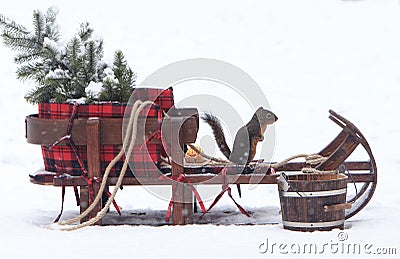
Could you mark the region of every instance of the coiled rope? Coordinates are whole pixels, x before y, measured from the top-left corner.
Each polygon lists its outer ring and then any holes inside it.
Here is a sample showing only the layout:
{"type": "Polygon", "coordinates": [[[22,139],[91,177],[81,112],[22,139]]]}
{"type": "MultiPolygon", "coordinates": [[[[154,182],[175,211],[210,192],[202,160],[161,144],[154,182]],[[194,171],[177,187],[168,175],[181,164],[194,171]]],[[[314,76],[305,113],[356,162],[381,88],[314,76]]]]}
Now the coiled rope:
{"type": "Polygon", "coordinates": [[[76,217],[69,220],[64,221],[52,224],[47,227],[50,229],[55,229],[65,231],[71,231],[79,229],[88,226],[92,225],[99,220],[104,217],[107,212],[117,193],[122,183],[125,174],[128,167],[129,159],[131,155],[136,141],[137,133],[138,120],[140,113],[146,106],[154,104],[152,101],[147,101],[143,102],[139,100],[134,103],[130,116],[128,123],[127,131],[124,138],[123,143],[123,147],[116,157],[111,161],[107,167],[103,177],[99,191],[93,202],[86,210],[76,217]],[[104,207],[96,216],[89,220],[83,223],[76,225],[70,225],[73,223],[79,221],[89,214],[95,207],[99,202],[101,198],[103,192],[106,186],[108,176],[112,168],[123,156],[126,149],[128,150],[126,154],[126,158],[123,164],[123,166],[117,182],[112,193],[104,207]]]}
{"type": "MultiPolygon", "coordinates": [[[[311,165],[316,165],[326,161],[329,158],[320,155],[318,154],[299,154],[290,157],[278,163],[272,164],[271,165],[272,168],[278,168],[297,158],[305,158],[305,160],[306,164],[311,165]]],[[[319,170],[315,168],[309,167],[305,167],[300,170],[304,173],[336,173],[339,171],[335,170],[319,170]]]]}
{"type": "MultiPolygon", "coordinates": [[[[294,159],[303,158],[305,159],[306,164],[311,165],[316,165],[320,163],[325,162],[328,158],[320,155],[318,154],[299,154],[290,157],[280,162],[269,165],[273,168],[278,168],[282,166],[287,164],[294,159]]],[[[190,147],[197,153],[201,156],[209,160],[224,164],[231,164],[234,163],[228,160],[227,160],[216,158],[206,154],[200,150],[195,146],[193,144],[189,144],[190,147]]],[[[339,171],[335,170],[320,170],[310,167],[305,167],[300,170],[304,173],[336,173],[339,171]]]]}

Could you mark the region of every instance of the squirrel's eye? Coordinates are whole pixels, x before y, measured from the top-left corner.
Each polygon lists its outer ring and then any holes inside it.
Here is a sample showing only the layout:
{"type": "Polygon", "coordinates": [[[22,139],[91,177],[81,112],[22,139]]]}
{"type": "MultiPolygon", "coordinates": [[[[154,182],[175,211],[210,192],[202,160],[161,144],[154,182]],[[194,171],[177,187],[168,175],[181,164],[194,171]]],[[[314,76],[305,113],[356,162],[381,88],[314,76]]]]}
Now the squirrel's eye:
{"type": "Polygon", "coordinates": [[[270,119],[271,118],[271,114],[267,114],[267,118],[270,119]]]}

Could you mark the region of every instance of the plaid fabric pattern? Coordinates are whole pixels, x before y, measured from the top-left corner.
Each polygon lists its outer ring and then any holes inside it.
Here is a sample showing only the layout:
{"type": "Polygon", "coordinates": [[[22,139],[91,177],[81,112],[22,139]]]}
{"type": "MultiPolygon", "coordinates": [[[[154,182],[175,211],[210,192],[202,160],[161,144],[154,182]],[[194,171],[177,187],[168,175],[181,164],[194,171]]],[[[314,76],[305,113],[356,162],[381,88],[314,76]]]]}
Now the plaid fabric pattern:
{"type": "MultiPolygon", "coordinates": [[[[97,104],[83,104],[79,105],[78,114],[78,118],[100,117],[104,118],[108,118],[112,117],[117,118],[122,118],[124,115],[126,104],[114,103],[101,103],[97,104]]],[[[74,105],[71,103],[39,103],[39,118],[54,119],[66,119],[70,118],[74,105]]]]}
{"type": "Polygon", "coordinates": [[[141,145],[135,145],[133,151],[132,155],[130,159],[130,167],[133,168],[134,176],[139,177],[155,177],[159,176],[159,172],[158,168],[160,160],[160,154],[162,146],[158,144],[147,144],[147,149],[141,145]]]}
{"type": "MultiPolygon", "coordinates": [[[[61,174],[65,173],[76,176],[82,175],[82,171],[73,151],[69,146],[59,145],[51,148],[42,145],[42,153],[46,170],[56,172],[61,174]]],[[[141,145],[135,146],[131,161],[134,166],[136,176],[148,176],[158,174],[158,170],[154,170],[154,164],[158,165],[161,159],[159,155],[163,152],[161,144],[147,144],[147,149],[141,145]]],[[[173,89],[171,88],[165,90],[150,88],[137,88],[134,92],[134,99],[143,101],[150,100],[155,101],[156,105],[142,111],[141,116],[154,117],[158,117],[158,112],[162,110],[166,111],[174,105],[173,89]]],[[[78,118],[98,117],[107,118],[123,118],[127,104],[112,103],[101,103],[97,104],[83,104],[78,107],[78,118]]],[[[39,118],[54,119],[66,119],[70,118],[74,104],[64,103],[39,103],[39,118]]],[[[100,150],[101,168],[103,172],[111,161],[120,152],[122,145],[102,145],[100,150]]],[[[87,169],[87,151],[86,146],[77,146],[77,151],[87,169]]],[[[124,158],[111,169],[110,176],[117,176],[122,169],[124,158]]],[[[127,175],[132,177],[132,173],[128,168],[127,175]]]]}
{"type": "MultiPolygon", "coordinates": [[[[165,111],[167,111],[174,105],[174,101],[172,87],[171,87],[163,91],[163,90],[158,89],[154,88],[138,88],[133,92],[132,97],[135,100],[143,100],[141,101],[151,100],[155,102],[159,107],[161,109],[165,111]],[[147,90],[142,90],[145,89],[147,90]]],[[[141,116],[153,117],[157,117],[157,111],[153,105],[150,109],[151,110],[145,109],[142,111],[141,116]]]]}

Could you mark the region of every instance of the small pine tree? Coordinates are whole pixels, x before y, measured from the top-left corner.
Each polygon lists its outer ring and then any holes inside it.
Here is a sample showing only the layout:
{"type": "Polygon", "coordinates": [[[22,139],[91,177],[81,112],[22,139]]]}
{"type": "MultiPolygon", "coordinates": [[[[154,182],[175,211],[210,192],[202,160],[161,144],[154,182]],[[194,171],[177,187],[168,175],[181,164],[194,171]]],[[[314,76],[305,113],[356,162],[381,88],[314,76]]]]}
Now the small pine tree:
{"type": "Polygon", "coordinates": [[[65,46],[61,46],[59,39],[59,27],[56,22],[57,10],[50,7],[45,14],[39,11],[33,11],[33,31],[29,31],[23,26],[11,20],[0,14],[0,26],[3,30],[1,35],[5,45],[18,53],[13,60],[18,64],[17,73],[17,78],[21,80],[34,80],[37,87],[29,92],[25,97],[28,102],[34,103],[55,101],[64,102],[70,99],[76,99],[85,98],[89,101],[113,101],[126,102],[131,94],[137,75],[129,68],[122,52],[118,50],[115,52],[114,63],[110,66],[103,61],[103,41],[93,37],[93,30],[87,22],[82,24],[77,33],[65,46]],[[85,89],[92,83],[103,83],[102,90],[99,94],[85,89]]]}
{"type": "Polygon", "coordinates": [[[109,74],[113,76],[106,76],[103,82],[103,89],[98,97],[102,101],[108,100],[122,102],[127,102],[129,99],[132,92],[132,88],[135,84],[136,78],[136,74],[128,66],[123,53],[119,49],[115,52],[112,72],[113,73],[109,74]]]}

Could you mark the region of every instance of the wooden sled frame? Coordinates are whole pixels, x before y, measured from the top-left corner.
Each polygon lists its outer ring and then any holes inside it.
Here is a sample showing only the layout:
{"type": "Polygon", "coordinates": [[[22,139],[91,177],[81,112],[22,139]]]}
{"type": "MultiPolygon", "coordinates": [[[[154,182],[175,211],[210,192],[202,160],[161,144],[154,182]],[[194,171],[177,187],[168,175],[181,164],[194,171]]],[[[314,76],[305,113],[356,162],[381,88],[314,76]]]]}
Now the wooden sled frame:
{"type": "MultiPolygon", "coordinates": [[[[193,185],[206,184],[221,184],[224,179],[227,184],[276,184],[278,174],[270,174],[270,163],[259,163],[255,166],[227,166],[227,175],[223,178],[220,172],[225,166],[210,166],[194,167],[184,166],[184,145],[196,141],[198,126],[199,122],[197,109],[190,108],[186,109],[175,109],[169,118],[164,118],[163,124],[168,125],[169,132],[163,133],[163,138],[170,139],[163,145],[167,145],[171,155],[171,167],[162,169],[166,173],[170,173],[175,179],[184,173],[193,185]]],[[[318,153],[328,159],[314,167],[319,170],[332,170],[337,169],[341,172],[350,175],[348,184],[361,184],[362,186],[353,197],[348,197],[348,202],[353,203],[352,209],[346,211],[346,219],[350,218],[364,208],[373,196],[377,182],[377,169],[375,160],[368,142],[356,126],[330,109],[330,118],[343,129],[330,144],[318,153]],[[369,157],[369,161],[345,161],[361,143],[369,157]]],[[[78,119],[74,124],[72,135],[78,145],[87,145],[88,172],[90,177],[101,177],[104,172],[100,172],[99,146],[103,144],[122,144],[121,130],[122,126],[122,119],[110,119],[90,118],[88,119],[78,119]],[[117,133],[112,135],[104,134],[108,131],[117,133]]],[[[193,208],[193,194],[188,184],[174,181],[166,177],[149,177],[145,178],[125,177],[123,181],[123,186],[134,185],[170,185],[175,192],[172,208],[172,223],[175,225],[192,224],[194,215],[193,208]]],[[[89,195],[87,181],[79,176],[73,177],[56,176],[56,174],[30,174],[31,183],[58,186],[80,186],[81,211],[85,210],[89,203],[89,195]]],[[[62,136],[51,136],[44,139],[38,136],[50,123],[48,119],[40,119],[33,115],[26,117],[26,135],[28,143],[44,145],[49,145],[62,136]]],[[[275,169],[277,172],[282,171],[291,172],[300,171],[308,165],[302,162],[291,162],[275,169]]],[[[51,120],[51,126],[63,130],[68,120],[51,120]]],[[[156,121],[146,120],[145,131],[155,126],[156,121]]],[[[107,178],[107,186],[113,186],[116,181],[115,177],[107,178]]],[[[99,183],[94,183],[94,195],[98,193],[99,183]]],[[[101,203],[93,210],[93,216],[101,209],[101,203]]],[[[59,129],[58,134],[64,134],[59,129]]]]}

